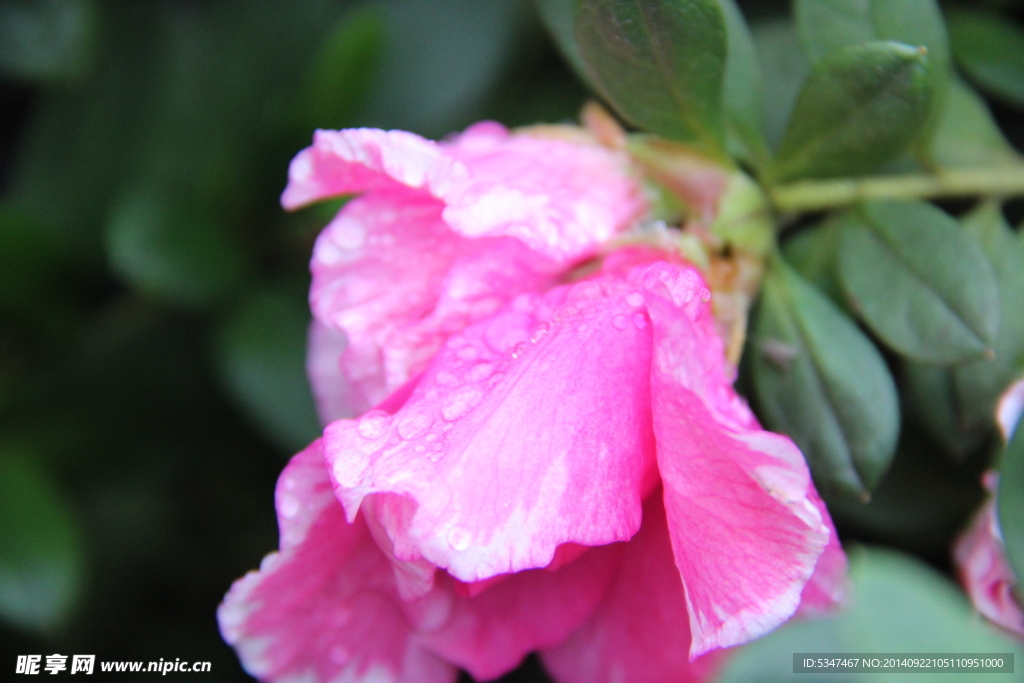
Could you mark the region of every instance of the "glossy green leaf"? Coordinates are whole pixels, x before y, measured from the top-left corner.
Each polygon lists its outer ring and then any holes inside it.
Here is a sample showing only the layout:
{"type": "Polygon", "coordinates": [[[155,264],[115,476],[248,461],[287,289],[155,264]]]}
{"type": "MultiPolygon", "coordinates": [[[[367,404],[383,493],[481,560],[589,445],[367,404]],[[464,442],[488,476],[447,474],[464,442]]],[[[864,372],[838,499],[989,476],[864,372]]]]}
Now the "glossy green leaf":
{"type": "Polygon", "coordinates": [[[999,469],[999,486],[997,498],[999,521],[1007,553],[1007,557],[1017,576],[1024,576],[1024,430],[1019,423],[1002,457],[999,469]]]}
{"type": "Polygon", "coordinates": [[[132,286],[149,295],[185,306],[202,306],[214,303],[233,293],[240,285],[247,267],[245,250],[229,233],[226,226],[202,207],[193,207],[187,203],[141,191],[125,193],[113,207],[106,234],[107,250],[111,266],[117,274],[132,286]]]}
{"type": "Polygon", "coordinates": [[[856,219],[845,224],[840,248],[839,269],[844,289],[855,311],[884,342],[907,357],[931,363],[954,363],[990,354],[999,329],[1000,303],[998,286],[993,269],[976,242],[963,232],[955,220],[930,204],[918,202],[877,201],[864,204],[855,211],[856,219]]]}
{"type": "Polygon", "coordinates": [[[318,436],[320,430],[305,369],[306,338],[309,316],[304,287],[268,289],[249,297],[223,322],[218,339],[219,370],[223,381],[231,394],[250,416],[258,427],[288,453],[300,450],[318,436]]]}
{"type": "Polygon", "coordinates": [[[751,334],[750,360],[759,411],[769,428],[790,435],[807,458],[816,483],[825,495],[839,495],[864,499],[889,466],[899,429],[899,411],[895,386],[886,365],[874,346],[830,300],[781,261],[775,258],[766,277],[751,334]]]}
{"type": "Polygon", "coordinates": [[[305,76],[302,119],[304,128],[311,130],[316,128],[337,129],[350,125],[353,111],[367,93],[379,66],[384,44],[385,18],[377,5],[367,5],[345,14],[337,23],[319,49],[305,76]]]}
{"type": "Polygon", "coordinates": [[[846,47],[829,55],[817,64],[801,90],[780,146],[771,177],[774,181],[786,181],[804,177],[826,177],[867,173],[896,158],[915,140],[927,118],[932,99],[928,57],[924,51],[894,42],[876,42],[846,47]]]}
{"type": "Polygon", "coordinates": [[[1006,140],[983,99],[959,79],[953,77],[949,84],[943,111],[929,142],[930,147],[928,155],[933,163],[940,167],[954,168],[959,167],[981,167],[1015,163],[1019,163],[1019,156],[1006,140]]]}
{"type": "Polygon", "coordinates": [[[92,55],[97,20],[95,7],[91,0],[19,0],[0,3],[0,74],[22,80],[65,81],[77,78],[88,70],[92,55]]]}
{"type": "MultiPolygon", "coordinates": [[[[940,681],[956,678],[957,674],[911,674],[880,672],[869,674],[835,674],[793,673],[793,654],[803,652],[836,653],[936,653],[996,652],[1015,653],[1015,667],[1024,653],[1024,648],[979,619],[962,592],[951,581],[920,561],[903,554],[879,548],[859,547],[851,551],[851,592],[849,605],[832,617],[821,619],[795,619],[768,635],[737,650],[716,681],[720,683],[853,683],[867,679],[877,683],[899,683],[921,676],[919,680],[940,681]]],[[[993,674],[971,673],[960,677],[979,682],[1003,682],[1009,679],[1006,673],[993,674]]]]}
{"type": "Polygon", "coordinates": [[[970,78],[988,92],[1011,104],[1024,107],[1024,30],[1008,18],[977,12],[957,12],[950,17],[950,33],[953,51],[957,63],[970,78]]]}
{"type": "Polygon", "coordinates": [[[44,630],[57,626],[66,617],[73,606],[81,583],[83,564],[81,542],[74,518],[46,474],[28,457],[21,453],[3,452],[0,456],[0,618],[21,627],[44,630]]]}
{"type": "Polygon", "coordinates": [[[728,47],[724,79],[724,105],[727,118],[727,148],[732,155],[754,165],[763,165],[767,161],[769,154],[764,135],[764,116],[762,76],[754,43],[745,19],[733,0],[719,0],[726,25],[728,47]]]}
{"type": "Polygon", "coordinates": [[[576,40],[588,74],[599,92],[623,118],[643,129],[666,138],[687,142],[710,152],[722,152],[724,139],[723,92],[727,53],[726,21],[717,0],[588,0],[580,5],[576,21],[576,40]]]}

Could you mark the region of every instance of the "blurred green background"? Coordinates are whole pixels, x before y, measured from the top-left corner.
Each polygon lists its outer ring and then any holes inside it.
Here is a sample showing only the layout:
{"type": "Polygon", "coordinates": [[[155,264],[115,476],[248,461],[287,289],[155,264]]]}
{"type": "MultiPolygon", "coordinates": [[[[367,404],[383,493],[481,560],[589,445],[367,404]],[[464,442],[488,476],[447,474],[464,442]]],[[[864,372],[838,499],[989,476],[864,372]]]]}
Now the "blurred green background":
{"type": "MultiPolygon", "coordinates": [[[[511,125],[574,120],[587,95],[546,35],[534,9],[527,0],[397,0],[376,3],[320,0],[0,0],[0,672],[6,680],[17,654],[96,654],[100,660],[211,660],[216,681],[247,679],[217,632],[214,611],[227,587],[278,544],[271,492],[286,458],[317,436],[318,428],[303,370],[309,257],[314,238],[336,207],[320,205],[289,216],[277,205],[291,157],[309,142],[313,128],[364,126],[407,129],[435,139],[486,117],[511,125]]],[[[898,460],[870,505],[834,510],[845,539],[886,544],[914,554],[948,575],[950,542],[980,501],[979,474],[988,463],[988,443],[973,443],[966,457],[950,458],[912,421],[904,426],[898,460]]],[[[768,128],[779,127],[808,66],[801,62],[786,2],[741,2],[753,27],[765,73],[768,128]]],[[[1018,150],[1024,142],[1024,42],[1011,25],[1011,49],[1022,48],[1009,73],[979,76],[998,125],[1018,150]]],[[[980,3],[1007,22],[1022,20],[1019,2],[980,3]]],[[[543,680],[534,659],[508,680],[543,680]]],[[[883,575],[902,564],[868,563],[883,575]]],[[[1007,215],[1019,221],[1022,207],[1010,204],[1007,215]]]]}

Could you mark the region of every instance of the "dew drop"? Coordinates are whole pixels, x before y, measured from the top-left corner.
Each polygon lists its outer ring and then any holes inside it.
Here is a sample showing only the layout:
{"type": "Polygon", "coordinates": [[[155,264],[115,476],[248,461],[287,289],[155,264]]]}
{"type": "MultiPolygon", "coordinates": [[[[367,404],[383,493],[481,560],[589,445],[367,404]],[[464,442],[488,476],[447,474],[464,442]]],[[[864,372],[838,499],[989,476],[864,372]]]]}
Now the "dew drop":
{"type": "Polygon", "coordinates": [[[298,513],[300,509],[300,503],[298,499],[290,495],[282,497],[278,510],[283,517],[289,519],[294,518],[298,513]]]}
{"type": "Polygon", "coordinates": [[[468,370],[466,374],[466,380],[470,382],[479,382],[485,380],[493,374],[494,366],[489,363],[479,363],[468,370]]]}
{"type": "Polygon", "coordinates": [[[365,414],[358,420],[357,427],[358,432],[364,437],[368,439],[376,439],[383,435],[387,430],[390,425],[391,420],[391,416],[384,412],[379,410],[371,410],[365,414]]]}
{"type": "Polygon", "coordinates": [[[473,386],[469,386],[454,392],[442,408],[442,417],[449,422],[457,419],[465,415],[473,409],[483,399],[483,394],[481,390],[473,386]]]}
{"type": "Polygon", "coordinates": [[[548,332],[550,328],[550,324],[546,322],[542,322],[537,325],[530,338],[530,342],[535,344],[541,340],[548,332]]]}
{"type": "Polygon", "coordinates": [[[398,424],[398,432],[401,437],[405,439],[414,439],[423,435],[428,431],[432,424],[432,420],[428,415],[421,413],[411,413],[402,417],[398,424]]]}
{"type": "Polygon", "coordinates": [[[457,354],[460,359],[468,361],[475,360],[479,355],[478,351],[474,346],[467,345],[460,349],[457,354]]]}
{"type": "Polygon", "coordinates": [[[471,545],[471,537],[469,532],[458,527],[452,527],[449,531],[447,536],[449,544],[454,550],[459,551],[465,550],[471,545]]]}
{"type": "Polygon", "coordinates": [[[642,329],[646,328],[647,324],[647,318],[642,312],[638,312],[634,313],[632,319],[634,324],[637,329],[642,329]]]}
{"type": "Polygon", "coordinates": [[[601,297],[602,291],[600,286],[593,282],[583,282],[573,286],[570,290],[567,298],[571,301],[580,301],[593,300],[601,297]]]}
{"type": "Polygon", "coordinates": [[[426,451],[426,447],[422,444],[421,443],[417,443],[414,447],[414,451],[418,453],[423,453],[426,451]]]}
{"type": "Polygon", "coordinates": [[[434,442],[437,440],[438,436],[436,433],[428,433],[424,438],[425,441],[429,443],[434,442]]]}
{"type": "Polygon", "coordinates": [[[701,291],[700,295],[701,301],[705,302],[709,302],[711,298],[711,293],[708,288],[704,287],[701,291]]]}
{"type": "Polygon", "coordinates": [[[447,371],[439,371],[435,377],[436,383],[441,386],[451,386],[457,383],[458,381],[457,377],[453,374],[447,371]]]}
{"type": "Polygon", "coordinates": [[[629,323],[627,316],[622,314],[618,314],[613,317],[612,322],[613,327],[619,330],[624,330],[628,327],[629,323]]]}
{"type": "Polygon", "coordinates": [[[511,354],[514,359],[518,358],[525,353],[529,346],[526,342],[522,342],[514,346],[511,354]]]}
{"type": "Polygon", "coordinates": [[[640,307],[644,302],[644,298],[642,294],[638,292],[633,292],[626,296],[626,301],[630,306],[635,307],[640,307]]]}

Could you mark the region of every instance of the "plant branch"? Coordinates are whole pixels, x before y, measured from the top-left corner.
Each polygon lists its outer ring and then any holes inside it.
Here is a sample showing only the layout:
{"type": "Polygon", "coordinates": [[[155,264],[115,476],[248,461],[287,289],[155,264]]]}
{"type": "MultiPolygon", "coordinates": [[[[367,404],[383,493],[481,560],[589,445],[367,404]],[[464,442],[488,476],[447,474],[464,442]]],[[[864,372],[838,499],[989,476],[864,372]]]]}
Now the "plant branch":
{"type": "Polygon", "coordinates": [[[819,210],[844,206],[863,200],[878,199],[930,199],[942,197],[980,196],[997,197],[1024,195],[1024,163],[988,168],[950,169],[931,174],[900,175],[814,181],[800,181],[767,189],[772,203],[777,210],[784,213],[819,210]]]}

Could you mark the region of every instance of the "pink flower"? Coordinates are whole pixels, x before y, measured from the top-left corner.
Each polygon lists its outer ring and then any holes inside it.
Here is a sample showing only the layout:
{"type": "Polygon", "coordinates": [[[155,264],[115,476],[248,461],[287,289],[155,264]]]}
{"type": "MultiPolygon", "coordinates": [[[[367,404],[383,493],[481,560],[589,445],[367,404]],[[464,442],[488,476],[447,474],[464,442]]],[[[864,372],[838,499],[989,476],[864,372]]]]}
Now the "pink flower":
{"type": "Polygon", "coordinates": [[[513,135],[494,124],[479,124],[449,143],[434,144],[406,133],[363,130],[321,133],[293,163],[284,202],[288,207],[347,192],[367,192],[344,208],[319,238],[313,258],[311,373],[322,415],[328,419],[378,403],[357,419],[337,419],[285,469],[276,489],[281,549],[233,586],[218,613],[222,631],[251,673],[264,680],[452,682],[459,666],[480,680],[498,677],[535,650],[559,682],[702,681],[713,675],[722,649],[759,637],[795,614],[829,610],[840,600],[846,560],[800,453],[789,439],[764,431],[731,387],[733,376],[709,309],[710,293],[698,272],[667,251],[637,246],[602,255],[603,244],[645,214],[643,193],[622,152],[604,148],[572,128],[513,135]]]}
{"type": "MultiPolygon", "coordinates": [[[[954,555],[962,581],[975,608],[988,619],[1018,636],[1024,637],[1024,611],[1014,593],[1018,580],[1006,557],[1004,544],[996,511],[995,495],[997,487],[995,472],[990,472],[986,477],[986,486],[993,494],[977,515],[967,532],[960,538],[955,547],[954,555]]],[[[1024,378],[1010,387],[1003,395],[997,407],[997,420],[1005,440],[1009,441],[1024,412],[1024,378]]]]}

